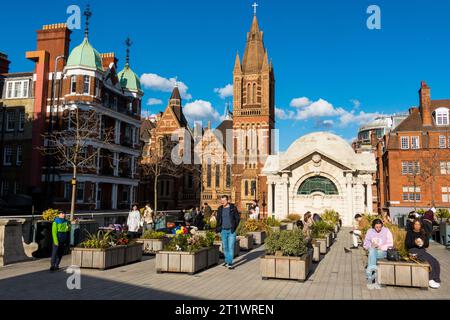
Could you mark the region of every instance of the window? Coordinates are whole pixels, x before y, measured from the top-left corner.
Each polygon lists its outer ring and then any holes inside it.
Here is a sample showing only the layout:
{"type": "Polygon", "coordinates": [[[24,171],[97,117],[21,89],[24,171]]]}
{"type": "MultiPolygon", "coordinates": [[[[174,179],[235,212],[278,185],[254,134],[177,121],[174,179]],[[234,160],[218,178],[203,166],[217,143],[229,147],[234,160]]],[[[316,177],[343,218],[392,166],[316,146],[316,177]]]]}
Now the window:
{"type": "Polygon", "coordinates": [[[25,113],[24,111],[20,111],[19,114],[19,122],[18,127],[19,131],[23,131],[24,129],[25,117],[25,113]]]}
{"type": "Polygon", "coordinates": [[[98,97],[100,96],[100,81],[97,77],[95,80],[95,96],[98,97]]]}
{"type": "Polygon", "coordinates": [[[405,186],[404,185],[403,190],[402,198],[404,202],[408,202],[421,201],[421,188],[419,187],[415,187],[417,188],[405,186]]]}
{"type": "Polygon", "coordinates": [[[450,162],[440,162],[441,174],[444,175],[450,174],[450,162]]]}
{"type": "Polygon", "coordinates": [[[441,148],[442,149],[447,147],[447,138],[444,136],[439,136],[439,148],[441,148]]]}
{"type": "Polygon", "coordinates": [[[85,183],[83,182],[82,182],[77,183],[76,195],[76,199],[77,203],[83,203],[84,201],[85,183]]]}
{"type": "Polygon", "coordinates": [[[5,146],[4,151],[4,155],[3,164],[6,166],[11,166],[12,164],[12,157],[13,151],[12,146],[8,145],[9,146],[5,146]]]}
{"type": "Polygon", "coordinates": [[[229,188],[231,187],[231,165],[227,165],[226,170],[227,170],[226,175],[226,187],[229,188]]]}
{"type": "Polygon", "coordinates": [[[251,181],[251,195],[254,196],[256,195],[256,181],[251,181]]]}
{"type": "Polygon", "coordinates": [[[8,111],[6,114],[6,120],[7,124],[6,131],[14,131],[15,127],[16,116],[16,112],[14,111],[8,111]]]}
{"type": "Polygon", "coordinates": [[[207,187],[209,188],[211,187],[212,173],[212,168],[211,164],[208,164],[207,167],[207,187]]]}
{"type": "Polygon", "coordinates": [[[75,94],[77,91],[77,80],[76,76],[72,76],[71,79],[71,88],[70,92],[73,94],[75,94]]]}
{"type": "Polygon", "coordinates": [[[411,149],[420,149],[420,137],[418,136],[415,136],[411,137],[411,149]]]}
{"type": "Polygon", "coordinates": [[[409,137],[401,137],[401,149],[406,150],[410,149],[409,148],[409,137]]]}
{"type": "Polygon", "coordinates": [[[220,188],[220,165],[216,165],[215,172],[216,170],[215,175],[215,186],[216,188],[220,188]]]}
{"type": "Polygon", "coordinates": [[[435,114],[436,120],[436,124],[439,126],[445,126],[449,125],[449,110],[446,108],[440,108],[436,110],[435,114]]]}
{"type": "Polygon", "coordinates": [[[84,76],[83,79],[84,79],[83,82],[83,94],[89,94],[90,92],[90,77],[88,76],[84,76]]]}
{"type": "Polygon", "coordinates": [[[29,80],[22,80],[20,81],[11,81],[7,82],[6,98],[8,99],[23,98],[28,98],[29,92],[29,80]]]}
{"type": "Polygon", "coordinates": [[[248,182],[249,181],[245,180],[245,196],[248,196],[249,194],[249,187],[248,182]]]}
{"type": "Polygon", "coordinates": [[[16,155],[16,164],[17,166],[21,166],[22,165],[23,151],[22,146],[20,145],[17,146],[16,155]]]}
{"type": "Polygon", "coordinates": [[[309,195],[315,192],[320,192],[325,194],[326,195],[338,195],[338,191],[337,188],[334,183],[330,180],[324,177],[315,177],[307,179],[305,182],[303,182],[298,191],[298,195],[309,195]]]}
{"type": "Polygon", "coordinates": [[[420,173],[420,163],[417,161],[403,161],[402,164],[402,175],[416,175],[420,173]]]}
{"type": "Polygon", "coordinates": [[[123,187],[122,196],[122,200],[123,202],[127,202],[127,203],[129,202],[130,194],[130,187],[126,186],[123,187]]]}
{"type": "Polygon", "coordinates": [[[446,203],[450,202],[450,187],[442,187],[442,202],[446,203]]]}
{"type": "Polygon", "coordinates": [[[4,196],[8,195],[9,191],[9,181],[5,180],[3,180],[1,186],[1,195],[4,196]]]}

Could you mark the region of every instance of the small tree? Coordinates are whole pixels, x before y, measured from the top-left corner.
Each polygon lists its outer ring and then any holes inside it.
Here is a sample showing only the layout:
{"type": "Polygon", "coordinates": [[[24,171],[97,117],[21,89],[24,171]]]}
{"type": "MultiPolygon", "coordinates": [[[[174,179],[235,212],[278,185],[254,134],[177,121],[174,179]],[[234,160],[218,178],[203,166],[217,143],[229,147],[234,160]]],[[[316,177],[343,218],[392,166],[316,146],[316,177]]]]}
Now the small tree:
{"type": "Polygon", "coordinates": [[[111,144],[113,133],[113,129],[102,128],[101,118],[99,113],[91,109],[82,109],[76,107],[65,111],[62,117],[63,128],[44,135],[44,147],[38,149],[45,155],[51,156],[58,164],[61,170],[70,170],[72,174],[71,206],[70,215],[70,219],[74,220],[75,205],[76,201],[77,179],[78,173],[91,170],[97,170],[96,159],[100,157],[102,148],[107,149],[111,144]]]}

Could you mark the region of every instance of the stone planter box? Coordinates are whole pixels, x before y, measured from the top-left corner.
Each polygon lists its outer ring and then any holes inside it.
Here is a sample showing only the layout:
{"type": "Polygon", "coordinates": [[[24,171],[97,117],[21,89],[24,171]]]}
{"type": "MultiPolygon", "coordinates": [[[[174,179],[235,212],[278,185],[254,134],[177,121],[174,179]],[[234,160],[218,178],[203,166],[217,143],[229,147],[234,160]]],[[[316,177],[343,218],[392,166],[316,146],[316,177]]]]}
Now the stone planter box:
{"type": "Polygon", "coordinates": [[[266,236],[266,232],[264,231],[258,231],[254,232],[249,232],[248,234],[252,236],[255,245],[260,245],[264,244],[266,236]]]}
{"type": "Polygon", "coordinates": [[[281,222],[281,225],[286,227],[286,229],[284,230],[292,231],[294,230],[294,226],[297,225],[293,222],[281,222]]]}
{"type": "Polygon", "coordinates": [[[192,275],[198,272],[209,268],[219,263],[219,246],[213,246],[212,248],[202,249],[196,252],[191,253],[187,252],[175,252],[161,251],[156,254],[156,273],[162,273],[168,272],[175,273],[185,273],[192,275]]]}
{"type": "Polygon", "coordinates": [[[164,250],[164,246],[170,242],[170,239],[167,237],[160,239],[138,239],[137,242],[143,244],[143,253],[146,254],[155,254],[160,251],[164,250]]]}
{"type": "Polygon", "coordinates": [[[313,262],[320,262],[320,257],[321,259],[320,252],[320,244],[318,242],[314,241],[312,242],[313,250],[313,262]]]}
{"type": "Polygon", "coordinates": [[[429,275],[430,267],[428,263],[424,263],[420,265],[416,263],[404,262],[395,262],[384,260],[378,260],[377,263],[378,269],[377,274],[378,278],[378,282],[380,285],[384,285],[410,287],[416,287],[424,289],[428,289],[429,285],[429,275]]]}
{"type": "MultiPolygon", "coordinates": [[[[239,256],[240,252],[240,243],[238,239],[236,239],[234,251],[234,257],[235,257],[239,256]]],[[[223,257],[224,256],[223,245],[222,241],[214,241],[214,245],[219,247],[220,255],[221,256],[223,257]]]]}
{"type": "Polygon", "coordinates": [[[326,244],[327,248],[331,247],[332,241],[333,243],[332,234],[330,233],[328,233],[325,238],[326,240],[326,244]]]}
{"type": "Polygon", "coordinates": [[[104,270],[120,266],[125,265],[125,256],[126,246],[119,246],[106,249],[98,249],[76,248],[72,249],[72,265],[77,266],[81,268],[96,269],[104,270]]]}
{"type": "Polygon", "coordinates": [[[251,235],[248,235],[244,236],[239,236],[237,237],[237,241],[239,241],[240,249],[240,250],[249,251],[253,249],[254,245],[253,237],[251,235]]]}
{"type": "Polygon", "coordinates": [[[125,264],[132,264],[130,263],[138,262],[142,260],[143,252],[143,244],[141,243],[137,243],[132,245],[126,246],[125,253],[125,264]]]}
{"type": "Polygon", "coordinates": [[[281,226],[275,227],[270,227],[270,229],[274,232],[278,232],[282,231],[287,230],[287,225],[283,225],[283,223],[281,226]]]}
{"type": "Polygon", "coordinates": [[[261,258],[261,271],[262,279],[265,280],[272,278],[277,279],[283,279],[296,280],[302,282],[306,280],[310,272],[312,264],[312,256],[311,251],[309,251],[301,257],[289,257],[269,256],[265,256],[261,258]]]}
{"type": "Polygon", "coordinates": [[[319,248],[320,254],[326,254],[327,252],[327,239],[325,238],[317,238],[313,240],[319,245],[319,248]]]}

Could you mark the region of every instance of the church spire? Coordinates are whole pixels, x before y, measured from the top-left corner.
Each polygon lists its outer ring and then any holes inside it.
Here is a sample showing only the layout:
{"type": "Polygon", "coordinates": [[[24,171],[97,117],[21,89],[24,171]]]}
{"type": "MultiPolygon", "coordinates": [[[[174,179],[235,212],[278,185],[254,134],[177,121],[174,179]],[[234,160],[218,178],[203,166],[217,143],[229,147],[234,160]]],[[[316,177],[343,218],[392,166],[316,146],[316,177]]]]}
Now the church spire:
{"type": "Polygon", "coordinates": [[[240,61],[239,52],[238,54],[237,52],[235,61],[234,72],[235,74],[239,74],[242,73],[241,63],[240,61]]]}
{"type": "MultiPolygon", "coordinates": [[[[247,35],[247,43],[244,55],[242,62],[242,71],[245,73],[255,73],[260,71],[262,67],[264,58],[266,51],[264,47],[263,38],[263,32],[260,30],[258,21],[255,10],[250,32],[249,31],[247,35]]],[[[254,7],[256,10],[257,5],[255,2],[254,7]]]]}

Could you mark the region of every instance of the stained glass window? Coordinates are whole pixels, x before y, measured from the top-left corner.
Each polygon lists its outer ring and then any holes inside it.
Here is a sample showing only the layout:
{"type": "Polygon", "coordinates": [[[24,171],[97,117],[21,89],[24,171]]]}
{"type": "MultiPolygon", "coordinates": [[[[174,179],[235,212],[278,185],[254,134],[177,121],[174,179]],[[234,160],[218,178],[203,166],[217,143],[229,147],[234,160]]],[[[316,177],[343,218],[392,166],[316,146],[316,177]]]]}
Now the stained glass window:
{"type": "Polygon", "coordinates": [[[330,180],[324,177],[314,177],[306,180],[300,187],[298,191],[299,196],[300,195],[309,195],[315,192],[321,192],[327,195],[337,195],[339,194],[337,189],[334,183],[330,180]]]}

